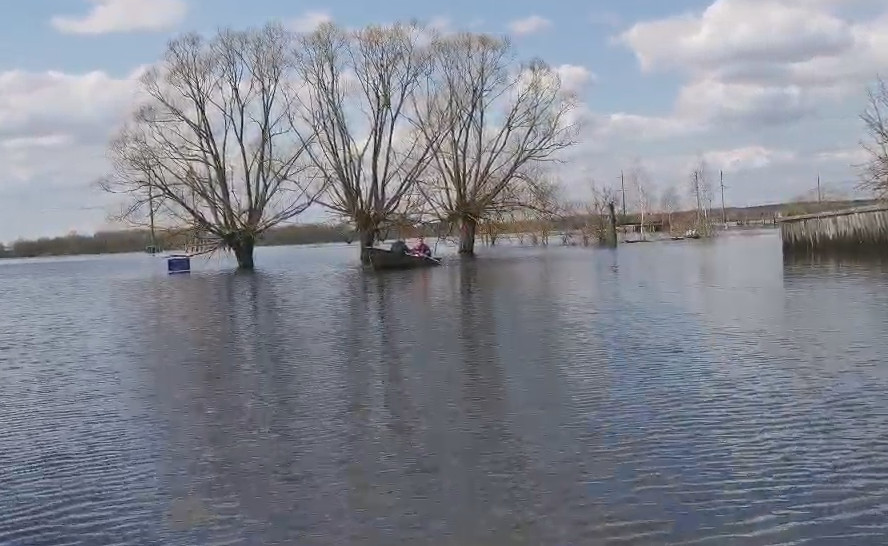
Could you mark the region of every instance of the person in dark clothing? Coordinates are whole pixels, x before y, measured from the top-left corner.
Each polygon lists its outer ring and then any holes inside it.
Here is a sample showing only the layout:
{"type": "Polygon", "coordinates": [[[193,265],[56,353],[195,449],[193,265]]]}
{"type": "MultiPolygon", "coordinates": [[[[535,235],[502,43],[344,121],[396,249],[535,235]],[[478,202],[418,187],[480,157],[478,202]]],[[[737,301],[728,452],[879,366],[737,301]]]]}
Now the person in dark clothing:
{"type": "Polygon", "coordinates": [[[409,252],[409,248],[405,242],[401,240],[397,240],[391,244],[390,251],[397,254],[406,254],[409,252]]]}

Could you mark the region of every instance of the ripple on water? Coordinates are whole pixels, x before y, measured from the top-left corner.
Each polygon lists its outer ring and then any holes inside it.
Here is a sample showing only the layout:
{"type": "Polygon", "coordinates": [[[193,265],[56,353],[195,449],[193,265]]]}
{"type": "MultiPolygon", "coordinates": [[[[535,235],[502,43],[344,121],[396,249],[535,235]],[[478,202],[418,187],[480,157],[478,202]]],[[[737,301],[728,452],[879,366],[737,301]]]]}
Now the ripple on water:
{"type": "Polygon", "coordinates": [[[206,262],[190,277],[166,278],[155,260],[140,256],[0,264],[0,378],[0,545],[116,544],[885,544],[888,495],[888,370],[884,361],[888,277],[880,267],[783,264],[775,237],[726,237],[714,245],[674,244],[630,245],[616,253],[570,249],[495,249],[470,265],[455,261],[435,270],[364,276],[351,264],[353,247],[260,249],[261,271],[254,275],[229,275],[221,264],[206,262]]]}

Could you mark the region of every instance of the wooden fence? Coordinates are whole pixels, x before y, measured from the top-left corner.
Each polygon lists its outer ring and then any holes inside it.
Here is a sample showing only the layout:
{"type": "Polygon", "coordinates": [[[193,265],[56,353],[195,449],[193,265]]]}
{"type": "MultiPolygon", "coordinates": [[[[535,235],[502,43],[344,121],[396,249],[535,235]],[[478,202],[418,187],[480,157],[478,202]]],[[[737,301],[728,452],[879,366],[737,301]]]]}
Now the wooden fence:
{"type": "Polygon", "coordinates": [[[784,252],[802,253],[876,251],[888,251],[888,202],[864,207],[779,218],[779,223],[784,252]]]}

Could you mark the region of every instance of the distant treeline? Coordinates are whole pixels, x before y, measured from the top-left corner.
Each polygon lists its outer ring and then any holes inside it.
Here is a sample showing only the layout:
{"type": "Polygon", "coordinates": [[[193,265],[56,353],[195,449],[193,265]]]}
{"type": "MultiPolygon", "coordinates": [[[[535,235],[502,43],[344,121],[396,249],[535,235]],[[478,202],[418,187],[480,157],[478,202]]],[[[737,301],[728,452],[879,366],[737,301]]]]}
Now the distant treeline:
{"type": "MultiPolygon", "coordinates": [[[[119,231],[101,231],[91,235],[71,234],[64,236],[31,240],[20,240],[0,249],[0,257],[29,257],[124,253],[145,251],[151,241],[150,232],[146,230],[121,230],[119,231]]],[[[259,244],[268,246],[328,243],[333,242],[351,242],[353,237],[351,228],[345,225],[308,224],[280,226],[265,233],[259,244]]],[[[183,249],[187,243],[188,238],[186,234],[173,232],[158,231],[156,235],[156,245],[163,250],[174,250],[183,249]]]]}
{"type": "MultiPolygon", "coordinates": [[[[92,235],[70,234],[66,236],[17,241],[6,247],[0,247],[0,257],[28,257],[123,253],[144,251],[150,243],[150,233],[146,230],[100,231],[92,235]]],[[[771,223],[779,214],[784,216],[819,212],[873,204],[872,199],[855,201],[801,202],[764,205],[742,208],[732,207],[725,210],[729,222],[743,224],[771,223]]],[[[346,242],[351,243],[355,238],[352,228],[345,224],[302,224],[280,226],[265,233],[259,244],[265,246],[273,246],[346,242]]],[[[419,229],[413,228],[393,229],[380,235],[385,239],[400,237],[409,238],[423,234],[427,237],[447,236],[455,234],[455,227],[442,224],[433,224],[419,229]]],[[[578,230],[586,223],[587,217],[582,214],[550,219],[550,228],[556,230],[578,230]]],[[[185,248],[187,237],[180,233],[158,232],[157,243],[161,249],[172,250],[185,248]]],[[[496,227],[496,232],[505,233],[515,229],[525,229],[527,222],[514,225],[510,222],[500,222],[496,227]]],[[[630,213],[625,216],[619,215],[619,224],[632,224],[640,221],[638,214],[630,213]]],[[[646,221],[666,224],[666,214],[661,212],[651,212],[646,221]]],[[[721,222],[721,208],[711,210],[711,221],[721,222]]],[[[673,222],[694,213],[685,211],[672,214],[673,222]]]]}

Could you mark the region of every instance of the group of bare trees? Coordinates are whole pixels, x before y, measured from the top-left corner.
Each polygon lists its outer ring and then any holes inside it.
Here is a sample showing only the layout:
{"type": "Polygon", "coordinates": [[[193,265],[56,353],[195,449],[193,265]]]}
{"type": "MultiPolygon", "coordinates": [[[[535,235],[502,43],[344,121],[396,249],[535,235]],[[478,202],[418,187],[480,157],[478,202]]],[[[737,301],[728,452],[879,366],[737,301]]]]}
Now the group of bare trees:
{"type": "Polygon", "coordinates": [[[556,72],[543,62],[517,63],[508,41],[486,35],[465,33],[443,36],[415,23],[347,30],[327,23],[310,34],[296,34],[276,25],[245,31],[225,30],[208,39],[190,33],[171,42],[161,62],[142,78],[140,106],[112,143],[113,172],[100,183],[105,190],[130,196],[122,216],[134,223],[148,216],[160,222],[186,226],[235,254],[240,268],[252,269],[254,245],[266,230],[319,205],[351,223],[360,236],[362,257],[392,223],[433,219],[460,227],[460,253],[473,254],[478,223],[513,211],[538,208],[547,187],[541,169],[575,141],[576,129],[568,117],[575,100],[563,90],[556,72]]]}
{"type": "Polygon", "coordinates": [[[861,116],[870,140],[864,143],[864,148],[869,156],[869,160],[864,166],[862,177],[862,187],[871,191],[880,198],[888,198],[888,83],[883,78],[878,78],[875,85],[868,91],[869,103],[861,116]]]}
{"type": "Polygon", "coordinates": [[[644,238],[653,220],[659,219],[675,232],[680,225],[682,234],[686,228],[692,228],[702,235],[712,234],[711,212],[713,196],[713,189],[708,164],[701,157],[690,170],[686,192],[674,185],[657,184],[652,175],[640,160],[635,160],[627,171],[621,174],[621,182],[618,186],[591,184],[591,198],[586,202],[573,205],[574,214],[585,214],[586,220],[581,229],[585,244],[594,239],[600,242],[605,241],[609,234],[609,209],[614,206],[623,223],[632,218],[638,223],[640,237],[644,238]]]}

